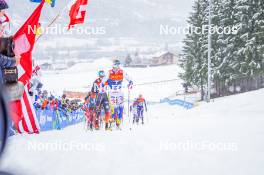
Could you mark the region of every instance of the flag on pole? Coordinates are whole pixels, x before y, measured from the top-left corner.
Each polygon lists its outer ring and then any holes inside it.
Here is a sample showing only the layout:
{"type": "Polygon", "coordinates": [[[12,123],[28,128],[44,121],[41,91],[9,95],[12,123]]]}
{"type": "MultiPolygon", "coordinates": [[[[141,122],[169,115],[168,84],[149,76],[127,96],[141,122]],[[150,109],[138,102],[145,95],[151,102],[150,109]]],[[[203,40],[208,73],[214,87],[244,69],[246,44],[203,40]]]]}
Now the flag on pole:
{"type": "MultiPolygon", "coordinates": [[[[50,7],[55,7],[55,1],[57,0],[46,0],[44,1],[52,6],[50,7]]],[[[40,3],[42,0],[29,0],[32,2],[40,3]]]]}
{"type": "Polygon", "coordinates": [[[68,30],[77,24],[81,24],[84,23],[85,16],[86,12],[86,8],[88,4],[88,0],[76,0],[74,4],[72,5],[69,13],[70,21],[69,25],[68,26],[68,30]]]}
{"type": "Polygon", "coordinates": [[[12,113],[12,118],[15,125],[19,133],[25,132],[30,133],[39,133],[40,128],[33,105],[30,99],[27,86],[31,78],[32,72],[32,51],[34,47],[37,30],[37,26],[39,26],[39,20],[43,6],[46,1],[43,0],[24,24],[18,31],[14,36],[15,49],[14,50],[15,54],[21,55],[20,65],[18,65],[19,75],[19,81],[23,84],[25,88],[23,96],[20,100],[11,103],[12,113]]]}

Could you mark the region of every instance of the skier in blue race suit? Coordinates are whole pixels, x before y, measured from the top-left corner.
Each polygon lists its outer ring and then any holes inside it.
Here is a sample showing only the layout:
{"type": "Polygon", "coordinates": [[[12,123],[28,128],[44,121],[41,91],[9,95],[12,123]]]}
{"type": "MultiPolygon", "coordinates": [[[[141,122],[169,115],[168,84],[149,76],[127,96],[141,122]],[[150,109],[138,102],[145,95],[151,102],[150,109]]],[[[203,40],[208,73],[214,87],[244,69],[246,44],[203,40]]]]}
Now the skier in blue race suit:
{"type": "Polygon", "coordinates": [[[122,87],[124,79],[127,81],[128,81],[128,88],[130,88],[131,89],[133,85],[133,82],[129,77],[120,67],[120,62],[119,60],[115,60],[113,64],[113,68],[109,71],[108,83],[109,89],[109,95],[111,104],[113,108],[112,118],[116,123],[117,127],[119,128],[123,117],[124,103],[124,93],[122,89],[122,87]]]}

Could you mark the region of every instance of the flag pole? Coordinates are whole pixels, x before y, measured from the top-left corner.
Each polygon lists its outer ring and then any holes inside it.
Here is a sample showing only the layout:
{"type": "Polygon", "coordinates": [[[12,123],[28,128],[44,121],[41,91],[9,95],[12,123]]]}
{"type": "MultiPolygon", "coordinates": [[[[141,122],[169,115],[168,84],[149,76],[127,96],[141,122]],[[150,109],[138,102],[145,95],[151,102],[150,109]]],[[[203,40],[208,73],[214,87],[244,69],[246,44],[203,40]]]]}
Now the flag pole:
{"type": "MultiPolygon", "coordinates": [[[[73,3],[75,0],[70,0],[70,2],[61,10],[60,11],[55,17],[56,18],[52,18],[54,19],[49,23],[47,27],[44,28],[46,29],[52,26],[58,19],[67,8],[68,6],[69,8],[69,5],[73,3]]],[[[43,35],[44,34],[39,34],[41,35],[36,39],[36,43],[43,35]]]]}
{"type": "MultiPolygon", "coordinates": [[[[62,14],[59,13],[49,24],[46,28],[46,29],[53,25],[57,20],[60,16],[62,14]]],[[[36,43],[43,35],[44,34],[39,34],[41,35],[36,39],[36,43]]]]}

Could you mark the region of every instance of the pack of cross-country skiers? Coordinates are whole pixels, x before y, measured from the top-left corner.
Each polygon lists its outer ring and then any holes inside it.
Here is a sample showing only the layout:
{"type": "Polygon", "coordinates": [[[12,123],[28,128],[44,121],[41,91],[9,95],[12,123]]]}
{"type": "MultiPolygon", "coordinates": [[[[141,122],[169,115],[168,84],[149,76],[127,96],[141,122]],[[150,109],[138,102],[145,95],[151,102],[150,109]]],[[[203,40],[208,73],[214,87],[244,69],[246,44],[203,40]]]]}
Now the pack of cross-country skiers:
{"type": "MultiPolygon", "coordinates": [[[[93,83],[91,90],[85,99],[85,102],[83,108],[85,111],[86,121],[85,119],[87,129],[93,130],[94,129],[98,130],[104,126],[106,130],[112,130],[114,127],[121,130],[121,125],[123,120],[124,108],[124,94],[122,86],[125,79],[128,83],[127,87],[130,91],[133,86],[133,82],[129,76],[121,69],[121,65],[119,60],[114,60],[112,68],[106,75],[105,71],[101,70],[98,73],[98,77],[93,83]]],[[[129,110],[132,114],[132,122],[144,124],[144,110],[147,111],[147,107],[146,102],[142,95],[138,95],[140,96],[132,102],[129,110]]]]}

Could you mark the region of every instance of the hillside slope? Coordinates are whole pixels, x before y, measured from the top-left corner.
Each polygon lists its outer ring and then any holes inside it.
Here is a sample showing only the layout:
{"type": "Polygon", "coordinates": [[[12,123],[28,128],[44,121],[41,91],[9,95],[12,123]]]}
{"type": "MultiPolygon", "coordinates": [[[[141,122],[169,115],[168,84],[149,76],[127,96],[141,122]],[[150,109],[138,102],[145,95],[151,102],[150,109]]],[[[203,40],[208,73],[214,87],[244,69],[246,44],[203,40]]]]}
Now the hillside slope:
{"type": "Polygon", "coordinates": [[[235,174],[246,175],[250,174],[261,175],[264,173],[263,165],[264,149],[263,135],[264,137],[264,107],[263,109],[264,89],[239,95],[221,98],[209,104],[201,104],[192,110],[185,110],[176,106],[169,106],[165,104],[151,106],[148,119],[149,122],[144,126],[132,126],[132,130],[129,130],[130,126],[127,118],[124,122],[124,126],[122,131],[105,132],[104,131],[92,132],[85,132],[82,124],[68,128],[62,131],[54,131],[42,133],[39,135],[33,135],[15,136],[9,139],[9,146],[2,163],[1,168],[22,174],[33,175],[39,174],[43,175],[48,174],[111,174],[120,175],[127,174],[131,175],[140,174],[169,175],[177,173],[187,175],[198,174],[209,175],[213,174],[218,175],[231,175],[235,174]],[[37,145],[37,151],[31,145],[37,145]],[[66,147],[60,147],[60,145],[66,145],[66,147]],[[56,145],[52,148],[50,144],[56,145]]]}

